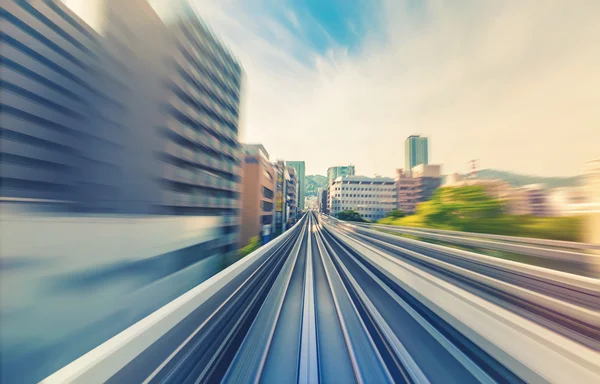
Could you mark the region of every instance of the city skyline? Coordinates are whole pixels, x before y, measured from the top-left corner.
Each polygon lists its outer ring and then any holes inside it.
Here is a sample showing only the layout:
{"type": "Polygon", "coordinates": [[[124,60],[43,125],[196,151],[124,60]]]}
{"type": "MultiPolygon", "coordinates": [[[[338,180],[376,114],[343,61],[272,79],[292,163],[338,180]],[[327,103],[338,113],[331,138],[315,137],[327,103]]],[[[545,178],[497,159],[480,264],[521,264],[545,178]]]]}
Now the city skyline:
{"type": "Polygon", "coordinates": [[[433,143],[430,163],[444,164],[447,172],[465,172],[471,159],[479,159],[484,167],[540,176],[572,176],[580,174],[583,163],[600,155],[596,143],[600,141],[599,118],[594,109],[600,99],[600,54],[594,45],[600,29],[593,16],[600,10],[600,3],[592,1],[571,2],[561,1],[542,7],[535,1],[495,3],[467,2],[450,7],[427,1],[400,2],[382,1],[368,7],[357,2],[309,3],[300,5],[292,2],[255,4],[233,1],[217,5],[213,1],[195,0],[196,4],[209,23],[239,56],[244,65],[248,81],[241,141],[263,143],[272,150],[274,158],[303,158],[309,146],[313,149],[307,159],[307,174],[323,174],[331,164],[358,164],[362,174],[391,174],[405,162],[401,143],[408,135],[417,133],[430,137],[433,143]]]}

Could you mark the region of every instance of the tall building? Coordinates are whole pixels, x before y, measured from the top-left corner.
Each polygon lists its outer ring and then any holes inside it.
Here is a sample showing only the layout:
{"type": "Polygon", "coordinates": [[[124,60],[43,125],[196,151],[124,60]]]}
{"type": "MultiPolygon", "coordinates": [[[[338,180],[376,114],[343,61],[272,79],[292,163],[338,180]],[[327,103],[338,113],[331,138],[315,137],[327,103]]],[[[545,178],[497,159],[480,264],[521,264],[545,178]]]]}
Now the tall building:
{"type": "MultiPolygon", "coordinates": [[[[8,1],[2,3],[2,79],[0,119],[2,123],[1,150],[1,200],[13,204],[26,204],[40,208],[51,205],[51,209],[71,211],[83,200],[84,178],[90,171],[87,166],[94,158],[94,147],[105,149],[104,165],[112,168],[121,151],[107,132],[121,132],[123,128],[120,123],[108,119],[105,130],[98,130],[96,122],[107,117],[103,114],[107,108],[116,116],[121,116],[125,108],[116,95],[106,93],[100,85],[119,87],[123,82],[113,75],[120,62],[106,47],[105,42],[88,26],[83,23],[60,2],[26,1],[8,1]],[[98,105],[106,107],[99,110],[98,105]]],[[[98,190],[106,186],[99,183],[98,190]]]]}
{"type": "Polygon", "coordinates": [[[336,166],[328,168],[327,172],[328,184],[328,185],[332,183],[333,181],[339,177],[350,176],[356,175],[355,174],[355,166],[353,165],[350,165],[346,166],[336,166]]]}
{"type": "Polygon", "coordinates": [[[405,141],[405,169],[410,172],[415,166],[422,164],[426,165],[429,164],[428,147],[428,138],[417,135],[410,135],[405,141]]]}
{"type": "Polygon", "coordinates": [[[303,211],[305,207],[305,161],[287,161],[287,165],[295,169],[298,180],[298,210],[303,211]]]}
{"type": "Polygon", "coordinates": [[[413,168],[411,174],[401,169],[397,169],[396,182],[396,207],[407,213],[414,213],[418,204],[425,201],[429,200],[436,189],[440,187],[441,183],[441,165],[426,165],[422,164],[413,168]]]}
{"type": "Polygon", "coordinates": [[[383,218],[386,213],[396,208],[396,195],[394,179],[385,177],[347,176],[343,176],[335,179],[329,187],[330,213],[334,216],[343,211],[348,210],[355,210],[364,218],[370,220],[377,220],[383,218]]]}
{"type": "Polygon", "coordinates": [[[275,202],[275,178],[273,165],[269,161],[269,155],[265,148],[259,144],[247,144],[243,146],[245,157],[243,167],[243,185],[241,195],[242,204],[241,217],[240,246],[244,246],[249,243],[251,238],[263,234],[270,234],[273,225],[275,202]]]}
{"type": "Polygon", "coordinates": [[[3,75],[2,198],[29,203],[49,202],[61,209],[103,213],[231,216],[230,222],[236,223],[239,208],[240,148],[238,141],[239,99],[242,73],[240,65],[203,24],[186,2],[179,2],[180,12],[165,23],[145,0],[106,0],[102,9],[103,29],[96,31],[84,23],[59,1],[35,1],[7,2],[5,13],[2,71],[3,75]]]}
{"type": "Polygon", "coordinates": [[[286,190],[286,210],[287,214],[286,221],[287,222],[286,229],[291,227],[292,224],[295,223],[299,213],[299,190],[300,184],[298,176],[295,168],[288,165],[285,170],[286,190]]]}

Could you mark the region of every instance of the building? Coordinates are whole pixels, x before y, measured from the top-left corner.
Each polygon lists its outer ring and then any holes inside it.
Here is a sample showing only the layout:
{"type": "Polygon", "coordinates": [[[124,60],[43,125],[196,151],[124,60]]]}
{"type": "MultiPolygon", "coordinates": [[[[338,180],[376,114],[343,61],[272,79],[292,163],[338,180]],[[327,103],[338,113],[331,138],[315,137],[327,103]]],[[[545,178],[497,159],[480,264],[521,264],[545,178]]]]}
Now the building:
{"type": "Polygon", "coordinates": [[[306,202],[305,207],[308,210],[318,210],[318,198],[315,196],[307,196],[305,202],[306,202]]]}
{"type": "Polygon", "coordinates": [[[9,382],[36,382],[67,363],[182,294],[222,268],[224,256],[238,248],[240,199],[241,149],[238,140],[240,95],[243,68],[184,1],[170,2],[169,16],[158,13],[144,0],[107,0],[96,2],[99,25],[88,25],[59,0],[2,1],[2,77],[0,201],[2,232],[10,233],[11,241],[1,240],[12,257],[40,258],[54,267],[40,269],[32,264],[9,272],[13,282],[9,294],[18,299],[8,303],[2,295],[2,306],[15,315],[0,324],[2,336],[2,377],[9,382]],[[62,288],[48,291],[48,284],[62,288]],[[18,369],[31,363],[31,369],[18,369]]]}
{"type": "Polygon", "coordinates": [[[547,200],[547,192],[541,184],[532,184],[525,186],[512,189],[506,198],[508,214],[516,215],[545,216],[550,216],[551,212],[547,200]]]}
{"type": "Polygon", "coordinates": [[[441,165],[431,165],[421,164],[412,168],[411,173],[413,177],[418,178],[441,178],[441,165]]]}
{"type": "Polygon", "coordinates": [[[332,182],[339,177],[351,176],[355,175],[355,166],[353,165],[349,165],[345,166],[336,166],[328,168],[327,172],[328,184],[334,183],[332,182]]]}
{"type": "Polygon", "coordinates": [[[101,83],[116,85],[119,80],[110,74],[118,61],[107,49],[102,38],[60,2],[19,2],[10,1],[2,3],[2,79],[0,119],[2,123],[1,150],[1,201],[57,210],[73,211],[82,200],[84,176],[88,159],[93,156],[91,141],[105,150],[107,167],[118,167],[114,159],[120,155],[120,149],[112,147],[104,132],[111,128],[118,132],[123,128],[117,124],[97,133],[95,121],[105,116],[91,106],[97,104],[112,105],[117,117],[124,106],[112,95],[101,92],[101,83]]]}
{"type": "Polygon", "coordinates": [[[577,215],[581,207],[589,201],[588,198],[585,186],[577,186],[575,187],[569,187],[555,188],[548,191],[547,199],[549,214],[553,216],[570,216],[577,215]]]}
{"type": "Polygon", "coordinates": [[[412,178],[409,172],[406,172],[402,169],[397,169],[396,180],[395,178],[396,188],[396,208],[401,210],[406,213],[415,213],[417,203],[421,200],[417,193],[418,181],[416,178],[412,178]]]}
{"type": "Polygon", "coordinates": [[[317,191],[317,210],[322,213],[326,214],[328,213],[327,208],[327,189],[325,188],[318,188],[317,191]]]}
{"type": "Polygon", "coordinates": [[[530,211],[528,196],[525,190],[521,188],[512,188],[505,201],[506,205],[506,213],[513,215],[531,215],[531,209],[530,211]]]}
{"type": "Polygon", "coordinates": [[[460,185],[460,183],[463,179],[462,175],[458,173],[452,173],[445,176],[444,186],[455,186],[460,185]]]}
{"type": "Polygon", "coordinates": [[[275,177],[273,165],[269,161],[269,155],[265,148],[259,144],[247,144],[243,146],[245,157],[243,167],[243,184],[241,196],[242,203],[241,208],[240,248],[249,243],[251,238],[263,235],[269,235],[274,222],[275,209],[275,177]]]}
{"type": "Polygon", "coordinates": [[[287,174],[284,160],[279,160],[273,165],[275,176],[275,230],[274,235],[276,236],[282,233],[286,230],[287,218],[287,211],[286,174],[287,174]]]}
{"type": "Polygon", "coordinates": [[[528,205],[529,209],[529,215],[538,216],[549,216],[550,213],[547,201],[547,192],[543,185],[539,184],[533,184],[522,187],[522,189],[527,197],[526,201],[528,205]]]}
{"type": "Polygon", "coordinates": [[[7,22],[2,25],[7,37],[3,43],[3,98],[2,120],[5,127],[2,138],[2,198],[29,203],[51,203],[54,210],[122,214],[197,215],[231,216],[230,222],[237,224],[241,168],[238,135],[239,103],[242,72],[239,64],[218,41],[185,2],[179,2],[179,12],[163,20],[145,0],[107,0],[99,10],[103,24],[100,30],[93,30],[59,1],[9,2],[6,9],[7,22]]]}
{"type": "Polygon", "coordinates": [[[405,141],[405,169],[410,171],[416,166],[422,164],[426,165],[429,164],[429,155],[428,138],[417,135],[410,135],[405,141]]]}
{"type": "Polygon", "coordinates": [[[447,183],[443,186],[457,187],[468,186],[480,186],[484,189],[485,193],[494,198],[500,200],[506,200],[512,192],[512,187],[506,182],[500,179],[476,179],[462,179],[457,181],[453,183],[447,183]]]}
{"type": "Polygon", "coordinates": [[[305,181],[305,161],[288,161],[287,164],[290,167],[294,168],[298,181],[298,212],[304,211],[305,207],[305,188],[306,190],[305,181]]]}
{"type": "MultiPolygon", "coordinates": [[[[339,177],[351,176],[355,176],[355,165],[348,165],[346,166],[339,166],[329,167],[327,171],[328,185],[325,193],[328,195],[329,192],[329,187],[333,182],[333,181],[339,177]]],[[[329,213],[331,211],[329,195],[325,200],[325,213],[329,213]]]]}
{"type": "Polygon", "coordinates": [[[413,168],[411,173],[406,172],[402,169],[398,169],[395,181],[396,185],[396,207],[406,213],[414,213],[418,204],[425,201],[429,200],[436,189],[440,187],[441,183],[441,165],[428,165],[422,164],[413,168]]]}
{"type": "Polygon", "coordinates": [[[299,186],[300,182],[294,167],[288,165],[286,168],[285,178],[286,182],[286,213],[287,211],[286,222],[287,222],[286,229],[290,228],[296,221],[298,217],[299,213],[299,186]]]}
{"type": "Polygon", "coordinates": [[[336,178],[329,187],[329,205],[331,208],[330,213],[334,216],[343,211],[348,210],[355,210],[364,218],[371,221],[383,218],[387,212],[394,210],[396,207],[396,192],[394,179],[385,177],[376,177],[354,176],[345,176],[336,178]]]}

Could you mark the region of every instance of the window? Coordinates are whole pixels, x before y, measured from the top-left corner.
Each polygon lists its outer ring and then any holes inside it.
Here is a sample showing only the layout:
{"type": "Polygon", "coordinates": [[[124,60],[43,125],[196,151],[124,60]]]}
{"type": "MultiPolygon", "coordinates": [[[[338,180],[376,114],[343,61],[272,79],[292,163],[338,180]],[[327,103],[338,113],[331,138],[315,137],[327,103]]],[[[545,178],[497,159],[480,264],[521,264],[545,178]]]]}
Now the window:
{"type": "Polygon", "coordinates": [[[273,192],[272,190],[268,188],[263,186],[263,190],[262,192],[264,197],[268,199],[272,199],[273,197],[273,192]]]}
{"type": "Polygon", "coordinates": [[[261,201],[261,206],[262,210],[267,211],[271,211],[273,208],[273,203],[265,201],[261,201]]]}

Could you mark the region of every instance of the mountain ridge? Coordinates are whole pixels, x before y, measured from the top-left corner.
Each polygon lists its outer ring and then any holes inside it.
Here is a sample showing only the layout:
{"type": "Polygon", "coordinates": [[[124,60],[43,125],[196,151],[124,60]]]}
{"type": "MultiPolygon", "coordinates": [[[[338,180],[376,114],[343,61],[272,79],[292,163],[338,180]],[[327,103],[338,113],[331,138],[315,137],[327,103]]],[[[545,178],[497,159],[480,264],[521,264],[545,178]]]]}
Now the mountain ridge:
{"type": "MultiPolygon", "coordinates": [[[[570,187],[579,185],[583,176],[561,177],[548,177],[524,174],[495,169],[483,169],[476,172],[476,177],[484,179],[501,179],[514,187],[518,187],[533,184],[542,184],[548,188],[570,187]]],[[[316,196],[318,188],[327,188],[327,177],[322,175],[306,175],[306,185],[305,196],[316,196]]],[[[470,176],[467,174],[460,174],[464,177],[470,176]]],[[[441,177],[445,178],[446,176],[441,177]]]]}
{"type": "MultiPolygon", "coordinates": [[[[476,172],[476,177],[484,179],[500,179],[515,187],[525,186],[531,184],[542,184],[548,188],[569,187],[578,185],[582,177],[580,176],[564,177],[549,177],[530,175],[495,169],[483,169],[476,172]]],[[[463,174],[463,176],[468,176],[467,174],[463,174]]]]}

